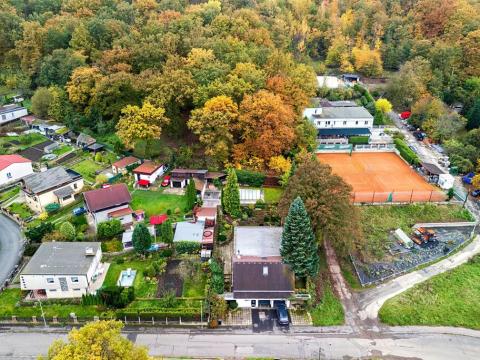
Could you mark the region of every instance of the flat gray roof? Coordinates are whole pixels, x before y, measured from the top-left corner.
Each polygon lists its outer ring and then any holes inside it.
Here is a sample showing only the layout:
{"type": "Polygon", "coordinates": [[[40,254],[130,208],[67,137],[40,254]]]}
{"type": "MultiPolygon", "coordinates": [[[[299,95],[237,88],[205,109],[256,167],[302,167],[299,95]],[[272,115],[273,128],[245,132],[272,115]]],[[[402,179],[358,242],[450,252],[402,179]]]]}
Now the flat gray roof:
{"type": "Polygon", "coordinates": [[[101,243],[99,242],[46,242],[41,245],[22,272],[21,275],[86,275],[94,258],[94,256],[85,254],[88,248],[92,249],[93,255],[97,253],[101,243]]]}
{"type": "Polygon", "coordinates": [[[235,255],[248,256],[268,257],[269,256],[280,256],[280,247],[283,228],[281,227],[253,226],[237,226],[234,230],[234,247],[235,255]]]}
{"type": "Polygon", "coordinates": [[[174,242],[184,241],[201,242],[203,238],[204,222],[198,221],[195,223],[188,222],[178,222],[175,229],[174,242]]]}
{"type": "Polygon", "coordinates": [[[313,122],[316,119],[358,119],[356,118],[365,119],[373,119],[373,116],[364,107],[358,106],[338,107],[340,106],[329,106],[331,107],[313,108],[306,108],[304,111],[304,117],[306,117],[313,122]],[[315,111],[318,109],[317,113],[315,111]]]}

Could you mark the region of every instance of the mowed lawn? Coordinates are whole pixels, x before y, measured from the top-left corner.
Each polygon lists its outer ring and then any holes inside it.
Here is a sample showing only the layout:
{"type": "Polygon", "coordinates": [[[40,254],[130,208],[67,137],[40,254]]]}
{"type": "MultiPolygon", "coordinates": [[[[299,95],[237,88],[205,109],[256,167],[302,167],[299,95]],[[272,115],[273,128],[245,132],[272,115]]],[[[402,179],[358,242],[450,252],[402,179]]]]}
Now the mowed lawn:
{"type": "Polygon", "coordinates": [[[265,202],[268,203],[278,203],[284,191],[285,190],[279,187],[278,188],[274,187],[265,187],[263,188],[264,192],[265,202]]]}
{"type": "Polygon", "coordinates": [[[480,329],[480,256],[477,256],[468,263],[448,272],[436,276],[387,301],[381,309],[379,315],[383,322],[392,325],[427,325],[464,327],[476,329],[480,329]]]}
{"type": "Polygon", "coordinates": [[[96,175],[96,171],[102,170],[103,168],[102,166],[94,162],[93,160],[89,159],[85,159],[71,166],[71,169],[77,172],[83,176],[85,180],[86,180],[90,182],[95,182],[96,175]]]}
{"type": "Polygon", "coordinates": [[[186,206],[186,197],[182,195],[164,194],[160,191],[138,190],[134,190],[132,193],[132,201],[131,205],[134,210],[140,209],[144,210],[147,216],[148,217],[165,213],[170,210],[173,215],[176,208],[180,209],[180,213],[178,215],[184,214],[186,206]]]}

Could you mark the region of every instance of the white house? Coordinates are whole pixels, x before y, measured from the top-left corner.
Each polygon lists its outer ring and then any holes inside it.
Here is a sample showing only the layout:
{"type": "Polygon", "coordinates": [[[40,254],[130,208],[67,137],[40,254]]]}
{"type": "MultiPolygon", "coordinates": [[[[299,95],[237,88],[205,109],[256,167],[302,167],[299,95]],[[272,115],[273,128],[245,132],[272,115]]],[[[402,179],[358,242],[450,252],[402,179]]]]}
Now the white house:
{"type": "Polygon", "coordinates": [[[112,172],[115,174],[125,174],[127,173],[129,168],[137,164],[141,164],[141,160],[133,156],[129,156],[121,159],[113,163],[112,164],[112,172]]]}
{"type": "Polygon", "coordinates": [[[46,242],[41,245],[24,269],[20,275],[20,284],[22,290],[32,291],[31,298],[73,298],[80,297],[85,294],[94,293],[102,285],[106,271],[108,267],[101,263],[102,255],[101,246],[101,242],[46,242]]]}
{"type": "Polygon", "coordinates": [[[8,104],[10,105],[1,106],[0,109],[0,125],[3,124],[19,119],[24,116],[28,115],[28,113],[27,109],[16,104],[8,104]]]}
{"type": "Polygon", "coordinates": [[[14,182],[28,175],[33,173],[32,165],[31,161],[19,155],[0,155],[0,186],[9,183],[14,182]]]}
{"type": "Polygon", "coordinates": [[[342,86],[343,86],[343,82],[338,78],[335,76],[317,76],[317,84],[319,88],[325,87],[329,89],[337,89],[342,86]]]}
{"type": "Polygon", "coordinates": [[[318,131],[318,137],[320,140],[325,139],[331,139],[342,138],[346,139],[352,136],[370,136],[373,125],[374,118],[364,107],[358,106],[327,106],[329,107],[307,108],[304,111],[303,116],[312,122],[318,131]]]}
{"type": "Polygon", "coordinates": [[[135,177],[135,181],[137,185],[147,187],[154,183],[157,179],[163,175],[166,170],[166,166],[162,164],[157,165],[150,161],[146,161],[132,171],[135,177]]]}
{"type": "Polygon", "coordinates": [[[294,293],[294,275],[288,265],[283,264],[280,254],[280,246],[283,227],[237,226],[234,230],[234,253],[232,257],[232,293],[224,295],[226,300],[235,300],[239,307],[273,307],[278,303],[283,303],[287,306],[291,305],[289,299],[294,293]]]}
{"type": "Polygon", "coordinates": [[[96,228],[99,223],[113,219],[119,219],[123,226],[127,227],[133,224],[133,211],[130,206],[132,199],[127,187],[125,184],[121,183],[104,188],[88,191],[84,193],[85,204],[87,211],[92,218],[96,228]]]}
{"type": "Polygon", "coordinates": [[[22,191],[25,197],[26,203],[33,211],[42,212],[45,210],[45,206],[53,203],[57,203],[62,207],[75,201],[75,194],[77,194],[82,190],[84,183],[82,176],[74,171],[60,166],[49,169],[43,172],[30,174],[22,179],[23,185],[22,191]]]}

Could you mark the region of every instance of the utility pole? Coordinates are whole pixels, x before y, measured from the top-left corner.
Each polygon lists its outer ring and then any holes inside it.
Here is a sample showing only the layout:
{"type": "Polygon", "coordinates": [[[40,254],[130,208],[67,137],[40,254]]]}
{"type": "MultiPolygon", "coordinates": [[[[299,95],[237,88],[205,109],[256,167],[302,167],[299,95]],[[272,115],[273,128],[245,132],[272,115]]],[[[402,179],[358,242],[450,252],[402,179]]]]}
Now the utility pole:
{"type": "Polygon", "coordinates": [[[201,327],[203,330],[203,302],[201,299],[200,303],[201,309],[201,327]]]}

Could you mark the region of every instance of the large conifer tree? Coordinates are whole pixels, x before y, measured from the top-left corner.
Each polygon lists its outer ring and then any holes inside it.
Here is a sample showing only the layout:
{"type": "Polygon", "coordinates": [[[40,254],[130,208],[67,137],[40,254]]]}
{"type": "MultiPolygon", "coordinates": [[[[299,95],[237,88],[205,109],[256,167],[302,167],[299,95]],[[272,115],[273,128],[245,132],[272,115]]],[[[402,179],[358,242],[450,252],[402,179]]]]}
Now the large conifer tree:
{"type": "Polygon", "coordinates": [[[229,169],[226,184],[222,192],[222,205],[225,212],[230,215],[234,217],[239,217],[241,212],[240,209],[240,198],[238,180],[235,172],[233,169],[229,169]]]}
{"type": "Polygon", "coordinates": [[[308,214],[306,210],[303,202],[299,196],[292,203],[285,221],[280,250],[284,263],[289,264],[297,277],[315,276],[318,272],[319,264],[318,247],[308,214]]]}
{"type": "Polygon", "coordinates": [[[197,197],[195,183],[193,179],[194,178],[190,178],[187,185],[186,190],[186,194],[185,194],[187,201],[187,206],[189,210],[193,209],[197,201],[197,197]]]}

